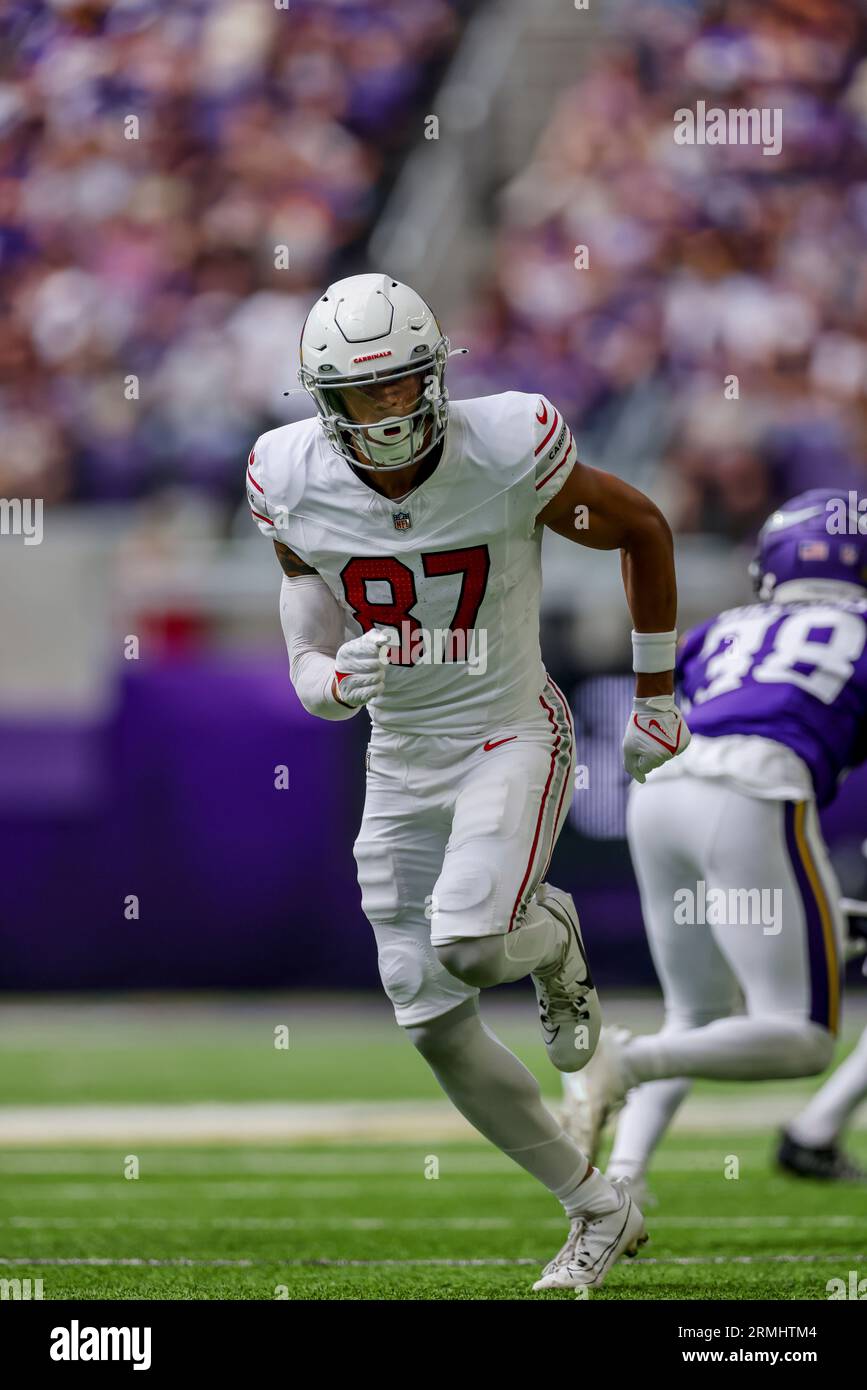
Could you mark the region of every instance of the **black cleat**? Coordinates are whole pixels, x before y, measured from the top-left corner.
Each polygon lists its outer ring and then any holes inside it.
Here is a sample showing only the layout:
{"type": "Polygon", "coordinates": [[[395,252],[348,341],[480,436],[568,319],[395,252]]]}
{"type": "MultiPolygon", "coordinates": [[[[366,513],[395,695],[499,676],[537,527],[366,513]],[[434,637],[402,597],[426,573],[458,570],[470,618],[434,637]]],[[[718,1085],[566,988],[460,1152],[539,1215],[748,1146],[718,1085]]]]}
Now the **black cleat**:
{"type": "Polygon", "coordinates": [[[783,1129],[777,1151],[776,1159],[778,1166],[786,1172],[796,1176],[831,1181],[867,1183],[867,1173],[836,1146],[816,1147],[802,1145],[783,1129]]]}

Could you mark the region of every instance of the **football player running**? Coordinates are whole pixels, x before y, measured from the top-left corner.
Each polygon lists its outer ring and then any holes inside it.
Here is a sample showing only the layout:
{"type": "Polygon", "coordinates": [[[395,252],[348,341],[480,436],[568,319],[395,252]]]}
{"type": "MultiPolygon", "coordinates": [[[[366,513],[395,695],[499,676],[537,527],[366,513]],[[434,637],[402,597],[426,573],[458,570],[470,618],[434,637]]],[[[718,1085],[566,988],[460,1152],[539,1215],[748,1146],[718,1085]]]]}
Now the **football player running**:
{"type": "Polygon", "coordinates": [[[311,309],[302,333],[300,380],[315,402],[317,416],[263,434],[250,454],[246,485],[254,519],[275,547],[284,572],[280,608],[294,688],[307,711],[326,719],[349,719],[366,705],[371,718],[365,810],[355,850],[364,911],[375,933],[381,977],[398,1021],[461,1114],[559,1199],[570,1222],[569,1237],[534,1288],[596,1287],[621,1254],[633,1254],[645,1237],[642,1215],[630,1197],[595,1169],[542,1103],[535,1078],[480,1020],[478,990],[532,975],[547,1056],[562,1071],[584,1066],[600,1035],[599,1007],[572,898],[544,880],[571,799],[575,745],[569,707],[541,663],[538,636],[542,526],[591,548],[618,550],[634,631],[636,698],[624,745],[625,766],[638,779],[685,747],[690,736],[673,699],[676,594],[670,528],[650,500],[614,477],[579,464],[570,428],[549,399],[514,392],[450,403],[444,380],[450,349],[430,308],[414,291],[384,275],[367,273],[332,284],[311,309]]]}
{"type": "Polygon", "coordinates": [[[831,510],[840,500],[833,491],[815,490],[792,499],[765,522],[751,569],[760,602],[727,611],[687,635],[676,664],[694,734],[688,752],[631,793],[626,826],[651,950],[664,993],[665,1023],[660,1033],[635,1037],[620,1029],[604,1030],[595,1055],[580,1077],[565,1079],[566,1126],[593,1158],[605,1120],[631,1094],[619,1122],[607,1174],[644,1199],[646,1170],[653,1151],[695,1077],[735,1080],[805,1077],[829,1066],[838,1029],[843,928],[839,891],[821,834],[817,809],[831,801],[843,772],[867,759],[867,539],[856,534],[832,534],[831,510]]]}

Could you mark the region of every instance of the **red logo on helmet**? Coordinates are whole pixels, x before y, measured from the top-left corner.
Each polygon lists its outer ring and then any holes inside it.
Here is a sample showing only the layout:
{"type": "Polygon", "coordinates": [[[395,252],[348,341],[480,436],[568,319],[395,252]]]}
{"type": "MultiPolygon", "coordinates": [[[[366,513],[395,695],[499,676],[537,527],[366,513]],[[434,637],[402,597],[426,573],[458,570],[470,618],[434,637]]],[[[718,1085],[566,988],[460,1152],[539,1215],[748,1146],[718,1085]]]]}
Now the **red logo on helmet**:
{"type": "Polygon", "coordinates": [[[359,363],[386,357],[393,355],[392,350],[382,350],[374,353],[358,356],[352,359],[353,364],[359,363]]]}

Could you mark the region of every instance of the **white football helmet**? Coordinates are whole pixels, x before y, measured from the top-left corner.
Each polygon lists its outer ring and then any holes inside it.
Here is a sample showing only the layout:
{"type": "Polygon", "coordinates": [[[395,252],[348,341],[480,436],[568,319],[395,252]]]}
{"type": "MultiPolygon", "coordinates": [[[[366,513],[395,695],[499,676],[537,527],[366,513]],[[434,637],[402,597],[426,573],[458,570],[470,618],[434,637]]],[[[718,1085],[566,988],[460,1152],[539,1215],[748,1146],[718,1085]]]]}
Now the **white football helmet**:
{"type": "Polygon", "coordinates": [[[309,313],[302,330],[299,379],[314,400],[325,433],[333,449],[352,466],[380,470],[404,468],[423,459],[443,438],[447,422],[448,396],[444,386],[444,372],[450,346],[429,306],[415,291],[388,276],[374,273],[352,276],[331,284],[309,313]],[[370,388],[418,374],[420,390],[409,412],[362,423],[349,416],[341,388],[370,388]]]}

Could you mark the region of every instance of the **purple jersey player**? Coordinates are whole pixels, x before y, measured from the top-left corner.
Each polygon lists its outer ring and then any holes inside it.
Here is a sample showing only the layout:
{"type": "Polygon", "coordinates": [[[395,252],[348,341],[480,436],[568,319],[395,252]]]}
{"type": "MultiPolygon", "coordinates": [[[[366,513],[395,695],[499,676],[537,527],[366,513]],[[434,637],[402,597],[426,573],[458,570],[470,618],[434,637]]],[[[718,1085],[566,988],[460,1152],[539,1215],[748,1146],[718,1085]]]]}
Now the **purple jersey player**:
{"type": "Polygon", "coordinates": [[[867,757],[867,535],[859,534],[858,514],[844,509],[845,526],[840,534],[840,496],[820,489],[794,498],[769,518],[760,534],[758,553],[751,569],[760,601],[722,614],[687,635],[677,663],[693,737],[688,750],[631,792],[627,829],[649,941],[665,996],[666,1022],[660,1034],[632,1038],[621,1029],[604,1030],[596,1055],[582,1072],[564,1083],[570,1128],[592,1156],[606,1118],[632,1092],[618,1126],[608,1176],[633,1183],[638,1201],[651,1153],[695,1077],[738,1080],[804,1076],[823,1071],[830,1062],[838,1029],[843,928],[838,889],[819,827],[817,807],[833,799],[841,774],[867,757]]]}
{"type": "MultiPolygon", "coordinates": [[[[833,799],[841,775],[867,758],[867,593],[851,579],[821,578],[778,581],[772,600],[730,610],[688,633],[678,656],[678,679],[691,708],[690,726],[693,734],[712,739],[738,734],[773,741],[792,751],[808,771],[818,805],[823,806],[833,799]]],[[[765,528],[762,555],[766,565],[776,549],[795,547],[790,563],[797,564],[799,555],[827,556],[833,537],[789,536],[777,520],[777,530],[765,528]]],[[[836,568],[854,577],[867,556],[867,541],[847,539],[832,547],[842,558],[836,568]]],[[[821,510],[813,522],[825,517],[824,493],[806,493],[821,510]]],[[[801,512],[792,502],[768,522],[801,512]]],[[[808,528],[804,519],[792,529],[798,534],[808,528]]],[[[781,553],[776,563],[790,559],[781,553]]]]}

